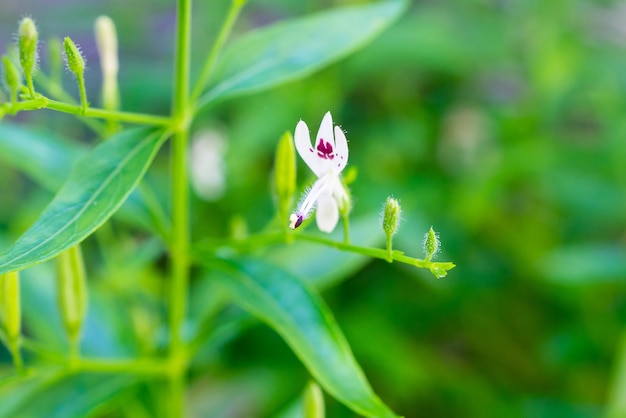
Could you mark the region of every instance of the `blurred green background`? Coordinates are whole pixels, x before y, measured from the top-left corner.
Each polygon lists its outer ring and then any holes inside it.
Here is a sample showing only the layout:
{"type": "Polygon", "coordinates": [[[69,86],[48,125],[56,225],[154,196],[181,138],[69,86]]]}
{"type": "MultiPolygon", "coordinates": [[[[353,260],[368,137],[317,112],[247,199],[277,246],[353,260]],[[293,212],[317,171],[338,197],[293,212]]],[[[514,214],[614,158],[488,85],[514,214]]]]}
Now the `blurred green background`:
{"type": "MultiPolygon", "coordinates": [[[[314,132],[327,109],[346,131],[350,144],[350,166],[359,170],[351,189],[354,200],[354,244],[383,245],[384,237],[377,220],[386,196],[398,197],[405,212],[394,247],[421,258],[423,233],[432,225],[440,234],[444,249],[437,259],[458,265],[444,280],[409,266],[370,260],[320,248],[268,249],[263,257],[290,265],[296,274],[323,283],[323,293],[377,393],[396,411],[409,417],[603,417],[617,370],[626,314],[626,145],[626,3],[619,1],[552,0],[417,0],[398,22],[360,52],[306,79],[262,93],[225,102],[204,112],[194,128],[222,138],[226,187],[206,200],[194,198],[194,239],[226,236],[233,216],[244,218],[250,231],[259,231],[275,216],[269,181],[277,138],[303,118],[314,132]]],[[[123,109],[162,114],[169,112],[175,7],[165,0],[101,1],[2,0],[0,18],[0,51],[6,51],[21,16],[33,16],[41,32],[41,68],[47,68],[46,38],[69,36],[81,45],[88,59],[87,89],[92,100],[98,97],[100,74],[91,25],[99,14],[109,14],[118,26],[121,60],[120,79],[123,109]]],[[[279,338],[265,326],[252,324],[225,336],[218,350],[206,349],[190,379],[191,416],[273,416],[288,406],[307,380],[306,371],[279,338]]],[[[130,315],[150,324],[163,320],[163,310],[149,299],[162,292],[159,274],[146,268],[109,270],[101,253],[121,261],[136,253],[163,250],[144,233],[113,221],[120,247],[101,250],[93,237],[86,242],[95,295],[90,318],[120,328],[130,315]],[[140,308],[114,310],[130,300],[140,308]]],[[[6,246],[33,221],[52,195],[11,169],[0,164],[0,241],[6,246]]],[[[250,0],[235,30],[235,37],[261,25],[354,2],[250,0]]],[[[206,55],[228,2],[195,2],[193,40],[195,69],[206,55]]],[[[19,115],[18,121],[72,139],[91,142],[92,135],[71,117],[46,111],[19,115]]],[[[94,340],[93,352],[104,356],[141,351],[129,336],[105,337],[94,340]]],[[[58,322],[52,301],[41,296],[43,284],[30,291],[39,304],[25,307],[34,336],[37,318],[58,322]]],[[[166,150],[156,164],[149,180],[163,196],[168,192],[166,150]]],[[[198,277],[192,310],[203,311],[211,287],[198,277]]],[[[141,386],[126,397],[147,404],[154,395],[141,386]]],[[[330,417],[355,416],[327,397],[330,417]]],[[[303,187],[312,178],[299,160],[299,182],[303,187]]],[[[113,407],[94,412],[92,416],[116,416],[113,407]]],[[[71,75],[65,73],[66,89],[76,92],[71,75]]]]}

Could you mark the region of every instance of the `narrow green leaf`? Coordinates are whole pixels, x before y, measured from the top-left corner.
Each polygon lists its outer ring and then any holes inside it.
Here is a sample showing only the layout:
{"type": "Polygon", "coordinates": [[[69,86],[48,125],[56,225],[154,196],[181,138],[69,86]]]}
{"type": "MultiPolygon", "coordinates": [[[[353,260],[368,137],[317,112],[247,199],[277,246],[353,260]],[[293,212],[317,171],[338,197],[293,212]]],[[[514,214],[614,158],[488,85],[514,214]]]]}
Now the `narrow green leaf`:
{"type": "MultiPolygon", "coordinates": [[[[49,132],[41,132],[32,128],[3,121],[0,125],[0,161],[31,178],[34,182],[49,191],[56,193],[68,177],[75,162],[87,153],[87,147],[75,142],[68,141],[49,132]]],[[[135,226],[139,226],[149,231],[162,233],[161,228],[141,195],[134,191],[116,214],[119,218],[135,226]]]]}
{"type": "Polygon", "coordinates": [[[219,61],[211,83],[212,87],[200,98],[200,108],[216,100],[260,91],[293,80],[303,77],[353,52],[370,41],[398,17],[406,7],[407,2],[402,0],[391,0],[366,5],[343,7],[306,17],[279,23],[251,33],[239,39],[227,48],[219,61]]]}
{"type": "Polygon", "coordinates": [[[22,235],[15,244],[0,255],[0,273],[23,269],[34,264],[50,259],[62,251],[80,242],[106,221],[122,204],[145,173],[165,137],[162,133],[149,129],[141,128],[126,131],[110,138],[93,149],[76,162],[68,179],[49,205],[35,222],[33,226],[22,235]]]}
{"type": "Polygon", "coordinates": [[[5,417],[36,418],[42,417],[51,418],[76,418],[90,416],[96,411],[107,408],[107,405],[115,404],[131,390],[136,387],[137,378],[130,375],[98,375],[86,374],[68,375],[43,369],[37,373],[18,378],[4,385],[0,385],[0,416],[5,417]],[[72,399],[67,402],[59,402],[60,399],[72,399]]]}
{"type": "Polygon", "coordinates": [[[85,154],[85,149],[77,144],[66,141],[47,133],[40,132],[7,122],[3,122],[0,126],[0,161],[26,174],[39,184],[48,190],[56,192],[69,175],[73,164],[81,156],[85,154]]]}
{"type": "Polygon", "coordinates": [[[289,274],[271,265],[255,260],[247,260],[243,262],[228,261],[224,267],[226,273],[218,279],[235,301],[252,314],[263,320],[278,332],[325,390],[356,412],[367,417],[386,418],[397,417],[374,393],[356,361],[346,340],[328,308],[316,292],[289,274]]]}

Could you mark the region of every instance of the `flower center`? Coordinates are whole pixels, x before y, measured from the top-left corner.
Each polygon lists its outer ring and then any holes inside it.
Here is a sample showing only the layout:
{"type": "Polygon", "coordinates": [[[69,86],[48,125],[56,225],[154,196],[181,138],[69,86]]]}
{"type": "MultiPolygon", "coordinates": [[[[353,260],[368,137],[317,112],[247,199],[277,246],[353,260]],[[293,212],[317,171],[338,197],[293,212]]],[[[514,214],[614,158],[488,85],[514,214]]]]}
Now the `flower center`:
{"type": "Polygon", "coordinates": [[[326,142],[321,138],[320,137],[320,141],[317,147],[317,152],[319,157],[325,159],[331,160],[334,158],[333,149],[332,145],[328,142],[326,142]]]}

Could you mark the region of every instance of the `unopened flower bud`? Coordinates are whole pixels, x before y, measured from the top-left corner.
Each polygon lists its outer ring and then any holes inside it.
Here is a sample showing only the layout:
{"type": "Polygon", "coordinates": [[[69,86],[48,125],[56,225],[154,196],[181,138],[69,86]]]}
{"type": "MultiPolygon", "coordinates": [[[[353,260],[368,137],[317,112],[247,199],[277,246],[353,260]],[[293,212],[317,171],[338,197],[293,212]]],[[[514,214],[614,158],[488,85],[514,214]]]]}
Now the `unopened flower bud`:
{"type": "Polygon", "coordinates": [[[9,345],[13,345],[19,340],[21,327],[21,315],[20,292],[19,274],[18,271],[0,274],[0,319],[3,330],[7,338],[9,345]]]}
{"type": "Polygon", "coordinates": [[[38,38],[38,34],[36,26],[34,22],[31,18],[27,17],[20,21],[18,32],[18,39],[19,61],[25,76],[28,78],[34,70],[37,63],[38,55],[37,48],[38,38]]]}
{"type": "Polygon", "coordinates": [[[304,398],[304,418],[325,418],[325,406],[323,394],[319,386],[315,382],[311,382],[305,387],[304,398]]]}
{"type": "Polygon", "coordinates": [[[21,82],[20,72],[9,57],[5,55],[2,59],[3,61],[3,69],[4,81],[7,87],[12,94],[18,90],[21,82]]]}
{"type": "Polygon", "coordinates": [[[76,245],[61,253],[57,258],[58,299],[64,324],[71,339],[74,340],[78,337],[87,311],[87,300],[86,275],[80,246],[76,245]]]}
{"type": "Polygon", "coordinates": [[[438,235],[431,227],[425,235],[424,240],[424,250],[426,254],[426,260],[430,261],[433,257],[439,250],[440,246],[440,243],[438,235]]]}
{"type": "Polygon", "coordinates": [[[118,42],[116,30],[113,20],[107,16],[99,16],[95,22],[95,34],[97,47],[100,59],[101,69],[103,78],[102,93],[103,108],[116,111],[119,107],[119,92],[117,78],[119,68],[118,51],[118,42]]]}
{"type": "Polygon", "coordinates": [[[296,184],[296,170],[295,149],[292,134],[287,131],[279,140],[276,152],[274,172],[274,183],[277,200],[277,205],[281,219],[285,219],[292,204],[293,196],[295,192],[296,184]]]}
{"type": "Polygon", "coordinates": [[[85,69],[85,60],[80,50],[76,45],[69,37],[64,37],[64,47],[66,63],[69,70],[73,73],[78,77],[82,77],[85,69]]]}
{"type": "Polygon", "coordinates": [[[390,197],[388,197],[385,204],[382,224],[384,232],[389,237],[393,236],[397,231],[400,220],[401,214],[401,208],[397,199],[390,197]]]}

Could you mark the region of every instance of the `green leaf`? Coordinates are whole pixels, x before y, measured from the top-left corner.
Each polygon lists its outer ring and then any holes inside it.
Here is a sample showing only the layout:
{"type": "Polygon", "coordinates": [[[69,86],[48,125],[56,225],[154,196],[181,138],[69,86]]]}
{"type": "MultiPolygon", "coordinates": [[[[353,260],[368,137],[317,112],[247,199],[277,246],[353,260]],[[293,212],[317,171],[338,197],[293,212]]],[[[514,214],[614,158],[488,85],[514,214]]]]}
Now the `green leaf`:
{"type": "Polygon", "coordinates": [[[551,282],[557,284],[580,286],[614,282],[623,284],[626,273],[626,260],[624,256],[626,249],[621,246],[614,246],[603,244],[582,244],[578,245],[559,248],[548,253],[538,264],[539,271],[551,282]]]}
{"type": "Polygon", "coordinates": [[[325,390],[356,412],[367,417],[397,417],[374,393],[355,359],[347,342],[329,309],[315,291],[287,273],[271,265],[255,260],[246,260],[245,262],[225,261],[224,269],[226,274],[219,276],[219,281],[239,305],[267,323],[277,331],[306,366],[310,372],[325,390]]]}
{"type": "Polygon", "coordinates": [[[217,100],[256,92],[303,77],[340,59],[365,45],[396,19],[406,8],[407,2],[402,0],[392,0],[365,5],[338,8],[306,17],[279,23],[251,33],[239,39],[227,48],[219,61],[211,83],[212,87],[201,97],[199,108],[217,100]]]}
{"type": "Polygon", "coordinates": [[[0,161],[15,168],[31,177],[34,181],[48,190],[56,192],[68,176],[75,161],[86,152],[83,147],[47,133],[40,132],[7,122],[3,122],[0,126],[0,161]]]}
{"type": "MultiPolygon", "coordinates": [[[[56,193],[68,177],[75,162],[87,153],[87,147],[66,140],[48,132],[41,132],[28,127],[3,121],[0,125],[0,161],[26,175],[46,190],[56,193]]],[[[135,226],[139,226],[149,231],[163,234],[157,222],[141,195],[136,192],[131,194],[124,204],[116,214],[119,218],[135,226]]]]}
{"type": "Polygon", "coordinates": [[[136,386],[137,377],[126,375],[119,376],[105,375],[81,374],[64,376],[62,372],[40,371],[36,374],[20,377],[0,386],[0,416],[5,417],[37,418],[41,417],[52,418],[74,418],[90,416],[97,410],[105,409],[110,405],[116,403],[136,386]],[[59,402],[64,399],[72,401],[59,402]]]}
{"type": "Polygon", "coordinates": [[[82,241],[107,220],[122,204],[143,176],[160,146],[166,137],[160,132],[144,128],[124,131],[100,144],[77,161],[68,179],[52,201],[36,221],[33,226],[22,235],[15,244],[0,255],[0,272],[19,270],[49,259],[73,245],[82,241]]]}

